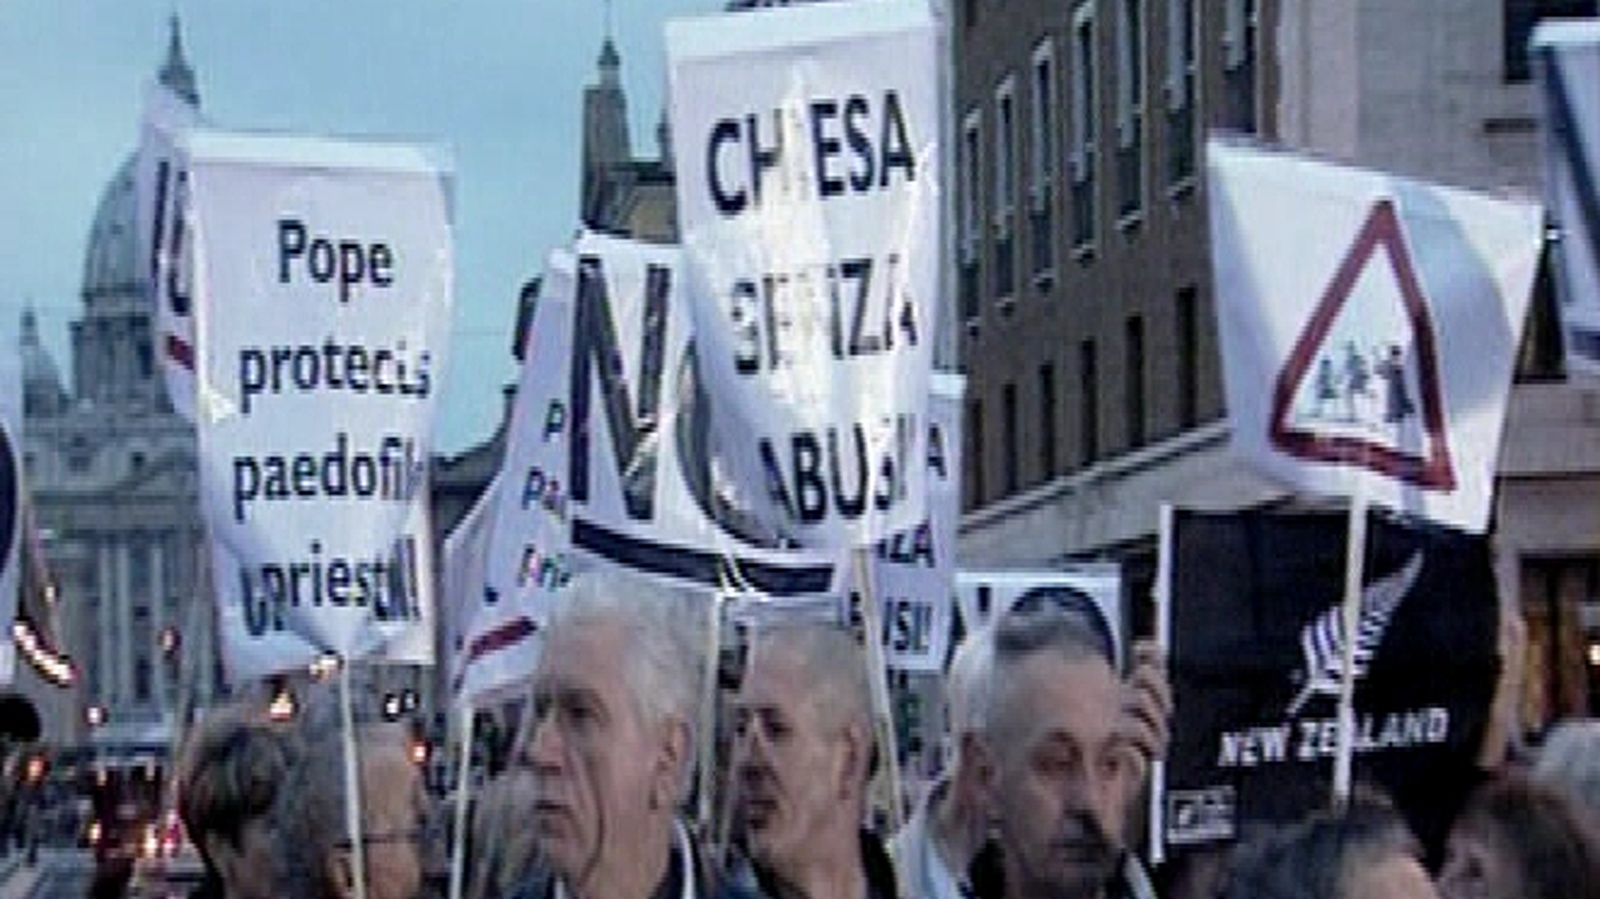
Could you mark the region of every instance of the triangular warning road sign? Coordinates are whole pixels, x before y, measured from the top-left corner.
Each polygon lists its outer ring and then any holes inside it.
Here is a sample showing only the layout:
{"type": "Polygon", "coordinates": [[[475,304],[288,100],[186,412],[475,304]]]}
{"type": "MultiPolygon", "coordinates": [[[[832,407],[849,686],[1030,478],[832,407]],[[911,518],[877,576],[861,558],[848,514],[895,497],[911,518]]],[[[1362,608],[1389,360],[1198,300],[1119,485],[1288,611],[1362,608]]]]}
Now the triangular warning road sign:
{"type": "Polygon", "coordinates": [[[1428,490],[1452,492],[1457,485],[1446,432],[1434,327],[1391,199],[1377,200],[1279,374],[1274,389],[1269,439],[1282,452],[1309,461],[1355,466],[1428,490]],[[1420,453],[1409,452],[1386,441],[1338,427],[1319,427],[1294,416],[1294,403],[1319,357],[1326,365],[1325,342],[1361,276],[1379,248],[1385,249],[1412,336],[1424,447],[1420,453]]]}

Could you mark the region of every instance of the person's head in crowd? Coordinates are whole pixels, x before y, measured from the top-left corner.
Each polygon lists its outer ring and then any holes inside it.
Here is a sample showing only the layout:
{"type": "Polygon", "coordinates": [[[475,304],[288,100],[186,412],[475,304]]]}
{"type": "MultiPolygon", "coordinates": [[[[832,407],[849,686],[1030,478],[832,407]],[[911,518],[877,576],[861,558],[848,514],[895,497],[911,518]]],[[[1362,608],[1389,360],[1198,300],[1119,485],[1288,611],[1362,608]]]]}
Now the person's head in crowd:
{"type": "Polygon", "coordinates": [[[675,839],[675,816],[687,793],[695,756],[693,727],[704,673],[697,638],[705,608],[680,593],[615,569],[587,573],[575,578],[551,616],[532,686],[532,710],[519,741],[519,760],[533,771],[533,822],[538,852],[575,899],[642,899],[653,894],[667,877],[675,839]]]}
{"type": "MultiPolygon", "coordinates": [[[[271,816],[274,837],[286,858],[284,899],[347,899],[355,894],[357,851],[350,835],[342,721],[331,691],[319,688],[303,695],[290,722],[296,757],[271,816]]],[[[426,847],[425,829],[428,804],[418,767],[409,754],[409,734],[397,724],[357,723],[356,740],[359,776],[356,783],[360,808],[360,850],[367,899],[413,899],[421,889],[426,847]]]]}
{"type": "Polygon", "coordinates": [[[1388,806],[1358,801],[1342,811],[1316,813],[1292,826],[1264,831],[1241,843],[1233,852],[1224,899],[1434,899],[1438,896],[1421,861],[1421,848],[1397,812],[1388,806]]]}
{"type": "Polygon", "coordinates": [[[534,815],[535,786],[533,773],[525,765],[510,765],[494,777],[477,795],[473,809],[467,857],[469,866],[466,881],[466,895],[471,899],[499,899],[511,895],[531,877],[537,877],[539,863],[535,832],[528,826],[534,815]]]}
{"type": "Polygon", "coordinates": [[[1565,791],[1596,822],[1600,822],[1600,719],[1570,719],[1556,724],[1536,753],[1531,774],[1534,780],[1565,791]]]}
{"type": "Polygon", "coordinates": [[[967,634],[953,654],[945,679],[944,692],[948,737],[952,748],[950,785],[948,796],[952,806],[971,826],[982,829],[986,821],[982,786],[974,760],[986,724],[993,656],[992,628],[984,625],[967,634]]]}
{"type": "Polygon", "coordinates": [[[256,708],[242,704],[215,708],[191,731],[178,759],[175,780],[178,814],[209,872],[216,877],[227,899],[276,899],[275,884],[280,876],[268,815],[291,766],[291,749],[285,733],[256,708]]]}
{"type": "Polygon", "coordinates": [[[1115,876],[1123,856],[1130,784],[1142,768],[1124,718],[1123,686],[1104,652],[1100,636],[1077,615],[1050,606],[1032,610],[1015,609],[995,622],[986,727],[979,743],[989,804],[998,826],[1005,890],[1008,896],[1096,897],[1115,876]]]}
{"type": "Polygon", "coordinates": [[[1471,794],[1451,830],[1437,882],[1442,899],[1586,899],[1600,896],[1600,845],[1591,823],[1564,794],[1509,773],[1486,783],[1471,794]]]}
{"type": "Polygon", "coordinates": [[[757,868],[795,894],[821,895],[821,884],[864,877],[858,839],[865,811],[874,750],[871,701],[864,654],[849,631],[829,623],[798,620],[766,624],[754,631],[746,668],[734,706],[734,783],[747,848],[757,868]]]}

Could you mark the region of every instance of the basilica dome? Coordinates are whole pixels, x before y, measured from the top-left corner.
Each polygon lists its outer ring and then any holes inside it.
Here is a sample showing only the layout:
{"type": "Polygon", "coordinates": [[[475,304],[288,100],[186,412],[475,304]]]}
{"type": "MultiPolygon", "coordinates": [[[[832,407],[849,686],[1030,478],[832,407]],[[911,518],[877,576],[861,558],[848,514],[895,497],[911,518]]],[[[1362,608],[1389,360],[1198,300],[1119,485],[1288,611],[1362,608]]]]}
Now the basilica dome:
{"type": "Polygon", "coordinates": [[[142,289],[144,276],[137,259],[136,193],[134,181],[135,154],[129,154],[103,190],[87,241],[81,294],[87,304],[103,297],[126,295],[138,296],[142,289]]]}

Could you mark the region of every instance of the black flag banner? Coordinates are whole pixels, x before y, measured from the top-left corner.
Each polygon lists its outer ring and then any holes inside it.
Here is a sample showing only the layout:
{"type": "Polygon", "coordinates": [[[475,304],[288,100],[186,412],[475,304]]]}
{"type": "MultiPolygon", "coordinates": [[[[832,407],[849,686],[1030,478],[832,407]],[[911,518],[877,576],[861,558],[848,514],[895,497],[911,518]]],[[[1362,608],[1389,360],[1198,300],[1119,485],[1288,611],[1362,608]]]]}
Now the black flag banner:
{"type": "MultiPolygon", "coordinates": [[[[1341,513],[1292,514],[1259,512],[1216,514],[1179,512],[1174,526],[1170,654],[1176,706],[1165,799],[1165,841],[1176,847],[1229,840],[1251,825],[1285,822],[1327,805],[1338,735],[1337,706],[1346,638],[1341,612],[1348,517],[1341,513]]],[[[1430,845],[1470,772],[1484,731],[1497,673],[1497,598],[1486,539],[1436,528],[1404,525],[1384,514],[1373,514],[1369,527],[1354,656],[1356,727],[1354,777],[1388,792],[1430,845]]]]}

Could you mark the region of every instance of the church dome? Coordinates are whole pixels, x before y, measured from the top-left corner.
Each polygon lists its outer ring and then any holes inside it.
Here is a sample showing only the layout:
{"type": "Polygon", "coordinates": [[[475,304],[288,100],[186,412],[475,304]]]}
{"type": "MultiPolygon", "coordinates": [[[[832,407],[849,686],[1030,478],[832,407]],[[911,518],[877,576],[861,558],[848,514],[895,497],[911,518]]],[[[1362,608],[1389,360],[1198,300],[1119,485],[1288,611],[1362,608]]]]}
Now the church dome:
{"type": "Polygon", "coordinates": [[[137,208],[134,178],[136,154],[130,154],[104,189],[88,236],[81,293],[87,303],[106,296],[136,294],[140,291],[143,279],[137,256],[136,222],[137,208]]]}

